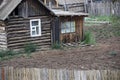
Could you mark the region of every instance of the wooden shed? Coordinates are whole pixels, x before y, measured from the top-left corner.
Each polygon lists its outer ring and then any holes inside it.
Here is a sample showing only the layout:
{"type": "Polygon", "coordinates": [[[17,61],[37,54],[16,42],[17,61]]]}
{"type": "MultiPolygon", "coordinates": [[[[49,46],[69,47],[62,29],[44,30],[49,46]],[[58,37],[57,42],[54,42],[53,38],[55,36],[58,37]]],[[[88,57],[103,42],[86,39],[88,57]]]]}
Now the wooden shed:
{"type": "Polygon", "coordinates": [[[55,27],[56,30],[53,30],[53,37],[55,33],[56,36],[57,34],[57,38],[54,39],[59,41],[58,42],[66,43],[77,42],[83,40],[83,27],[84,17],[88,16],[88,14],[86,13],[77,13],[69,11],[54,10],[52,10],[57,17],[55,18],[57,19],[53,19],[56,21],[52,21],[56,23],[53,25],[53,29],[55,27]]]}
{"type": "MultiPolygon", "coordinates": [[[[64,33],[64,31],[61,26],[70,25],[74,27],[75,26],[74,30],[71,32],[76,33],[71,35],[75,35],[79,35],[77,37],[78,40],[82,39],[83,32],[82,27],[83,29],[83,18],[88,14],[80,13],[76,13],[68,12],[67,11],[67,16],[65,11],[64,13],[65,13],[64,15],[53,10],[51,10],[44,5],[44,3],[39,0],[4,0],[0,2],[1,6],[0,4],[0,49],[19,49],[23,48],[25,44],[29,43],[33,43],[37,45],[40,48],[46,48],[50,47],[53,43],[58,42],[70,42],[73,37],[70,36],[70,41],[65,41],[64,39],[66,39],[68,32],[71,33],[70,31],[64,33]],[[66,23],[61,24],[64,20],[66,23]],[[72,21],[73,22],[69,22],[70,21],[68,20],[72,21]],[[63,33],[65,34],[60,34],[63,33]],[[63,35],[66,34],[65,36],[63,35]],[[65,21],[69,21],[67,22],[65,21]]],[[[65,29],[67,29],[66,27],[65,29]]]]}

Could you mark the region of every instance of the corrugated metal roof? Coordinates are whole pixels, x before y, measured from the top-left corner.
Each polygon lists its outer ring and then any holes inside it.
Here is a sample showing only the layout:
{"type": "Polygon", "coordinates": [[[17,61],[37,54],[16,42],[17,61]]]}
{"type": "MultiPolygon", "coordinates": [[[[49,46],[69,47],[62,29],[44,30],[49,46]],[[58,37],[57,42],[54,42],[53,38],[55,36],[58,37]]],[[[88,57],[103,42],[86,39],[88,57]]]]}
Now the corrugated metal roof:
{"type": "Polygon", "coordinates": [[[57,2],[61,5],[68,4],[80,3],[84,3],[84,0],[57,0],[55,1],[59,1],[57,2]]]}
{"type": "Polygon", "coordinates": [[[56,16],[88,16],[88,13],[77,12],[76,14],[76,12],[68,11],[56,10],[52,10],[56,16]]]}
{"type": "Polygon", "coordinates": [[[15,7],[23,0],[3,0],[3,1],[0,6],[0,20],[5,20],[8,15],[15,9],[13,8],[17,8],[15,7]]]}

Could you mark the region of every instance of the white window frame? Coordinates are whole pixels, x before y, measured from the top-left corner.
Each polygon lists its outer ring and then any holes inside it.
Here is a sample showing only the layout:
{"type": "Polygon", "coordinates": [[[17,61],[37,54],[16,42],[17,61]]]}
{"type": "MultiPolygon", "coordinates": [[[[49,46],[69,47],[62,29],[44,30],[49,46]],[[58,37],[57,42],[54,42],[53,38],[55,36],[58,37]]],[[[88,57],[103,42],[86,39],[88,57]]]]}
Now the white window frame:
{"type": "Polygon", "coordinates": [[[41,36],[41,19],[33,19],[31,20],[30,21],[30,33],[31,37],[34,37],[41,36]],[[38,25],[32,26],[32,22],[34,21],[38,21],[38,25]],[[37,26],[39,28],[38,33],[37,35],[37,29],[36,31],[37,26]],[[35,31],[35,34],[33,36],[33,31],[35,31]],[[33,28],[34,28],[34,29],[33,30],[33,28]]]}

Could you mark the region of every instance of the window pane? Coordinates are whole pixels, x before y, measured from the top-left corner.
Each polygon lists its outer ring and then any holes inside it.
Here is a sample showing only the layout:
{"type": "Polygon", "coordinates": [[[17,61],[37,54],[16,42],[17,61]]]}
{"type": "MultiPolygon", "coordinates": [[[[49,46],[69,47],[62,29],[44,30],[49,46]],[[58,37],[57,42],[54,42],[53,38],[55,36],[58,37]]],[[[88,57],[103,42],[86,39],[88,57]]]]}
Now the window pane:
{"type": "Polygon", "coordinates": [[[65,27],[63,22],[61,25],[61,33],[65,33],[65,27]]]}
{"type": "Polygon", "coordinates": [[[32,26],[34,26],[38,25],[38,21],[32,21],[32,26]]]}
{"type": "Polygon", "coordinates": [[[39,34],[39,26],[36,26],[36,34],[39,34]]]}
{"type": "Polygon", "coordinates": [[[75,22],[73,21],[71,22],[63,22],[61,25],[61,33],[66,33],[75,32],[75,22]]]}
{"type": "Polygon", "coordinates": [[[75,32],[75,22],[71,22],[71,32],[75,32]]]}
{"type": "Polygon", "coordinates": [[[35,30],[35,27],[32,27],[32,30],[35,30]]]}
{"type": "Polygon", "coordinates": [[[36,35],[35,31],[32,31],[32,35],[36,35]]]}
{"type": "Polygon", "coordinates": [[[69,33],[71,29],[70,30],[71,27],[70,22],[66,22],[65,24],[66,28],[66,33],[69,33]]]}

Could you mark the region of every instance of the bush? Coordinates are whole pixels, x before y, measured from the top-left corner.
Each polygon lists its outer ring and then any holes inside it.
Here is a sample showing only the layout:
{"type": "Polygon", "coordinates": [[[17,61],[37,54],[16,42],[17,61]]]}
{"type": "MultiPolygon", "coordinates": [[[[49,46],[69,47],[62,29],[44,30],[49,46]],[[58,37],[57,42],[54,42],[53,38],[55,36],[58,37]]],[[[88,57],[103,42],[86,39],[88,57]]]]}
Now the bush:
{"type": "Polygon", "coordinates": [[[86,31],[85,34],[85,35],[84,39],[83,44],[94,45],[96,43],[95,38],[91,32],[90,31],[86,31]]]}
{"type": "Polygon", "coordinates": [[[3,57],[9,56],[13,56],[17,54],[18,53],[12,50],[0,50],[0,55],[1,59],[3,57]]]}
{"type": "Polygon", "coordinates": [[[27,53],[31,53],[36,51],[37,47],[35,44],[31,43],[26,43],[28,44],[25,44],[24,48],[24,52],[27,53]]]}
{"type": "Polygon", "coordinates": [[[61,44],[57,42],[52,45],[52,49],[62,49],[61,44]]]}
{"type": "Polygon", "coordinates": [[[120,26],[120,16],[113,16],[115,15],[111,16],[111,22],[113,26],[120,26]]]}

